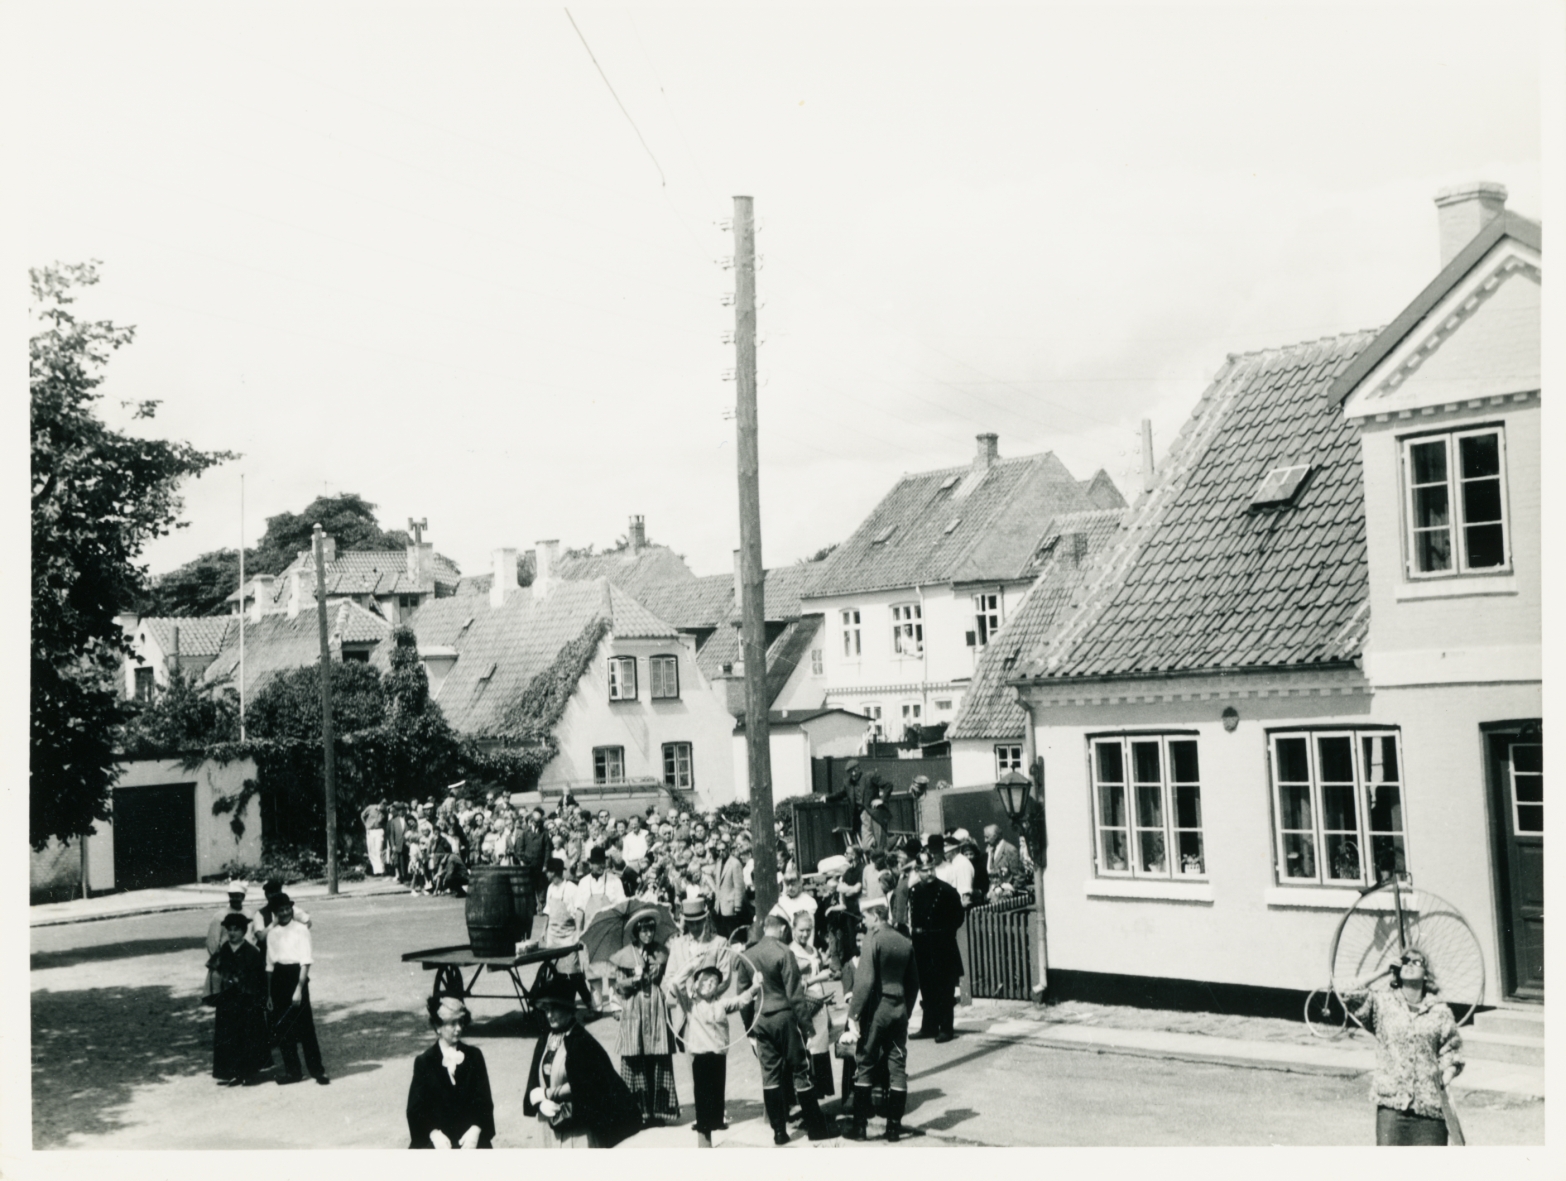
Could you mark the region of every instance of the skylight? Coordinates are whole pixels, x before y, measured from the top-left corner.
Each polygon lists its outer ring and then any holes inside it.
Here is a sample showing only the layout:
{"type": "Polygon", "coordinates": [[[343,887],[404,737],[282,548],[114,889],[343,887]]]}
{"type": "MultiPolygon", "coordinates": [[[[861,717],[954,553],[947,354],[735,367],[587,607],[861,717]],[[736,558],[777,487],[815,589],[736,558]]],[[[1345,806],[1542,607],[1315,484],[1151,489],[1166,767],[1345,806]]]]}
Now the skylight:
{"type": "Polygon", "coordinates": [[[1311,469],[1310,464],[1295,464],[1275,467],[1269,470],[1250,502],[1250,507],[1281,507],[1289,505],[1295,498],[1311,469]]]}
{"type": "Polygon", "coordinates": [[[876,535],[872,542],[876,546],[884,543],[889,540],[896,530],[896,524],[886,528],[876,535]]]}
{"type": "Polygon", "coordinates": [[[958,482],[960,475],[954,474],[947,477],[940,486],[939,491],[945,491],[950,489],[958,482]]]}
{"type": "Polygon", "coordinates": [[[943,532],[948,535],[954,531],[959,525],[961,521],[961,517],[954,517],[946,527],[943,532]]]}

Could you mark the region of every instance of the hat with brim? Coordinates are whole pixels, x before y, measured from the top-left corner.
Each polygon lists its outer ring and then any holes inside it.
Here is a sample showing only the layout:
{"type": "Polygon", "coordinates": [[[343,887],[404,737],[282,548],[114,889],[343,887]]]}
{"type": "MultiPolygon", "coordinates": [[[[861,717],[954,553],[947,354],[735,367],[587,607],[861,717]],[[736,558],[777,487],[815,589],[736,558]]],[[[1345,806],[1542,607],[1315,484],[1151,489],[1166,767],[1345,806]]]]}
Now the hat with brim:
{"type": "Polygon", "coordinates": [[[450,1022],[458,1020],[464,1016],[469,1015],[469,1011],[463,1002],[458,998],[451,996],[443,996],[437,1006],[436,1015],[444,1022],[450,1022]]]}
{"type": "Polygon", "coordinates": [[[627,920],[625,929],[628,935],[642,922],[651,922],[656,926],[660,916],[660,910],[655,905],[646,905],[633,911],[627,920]]]}
{"type": "Polygon", "coordinates": [[[888,900],[884,896],[861,900],[860,907],[861,913],[867,913],[873,910],[878,911],[884,916],[889,911],[888,900]]]}
{"type": "Polygon", "coordinates": [[[232,912],[222,917],[221,924],[225,929],[247,929],[250,924],[250,918],[238,912],[232,912]]]}
{"type": "Polygon", "coordinates": [[[226,887],[227,893],[230,897],[237,896],[243,897],[248,894],[249,886],[248,881],[236,879],[229,882],[226,887]]]}
{"type": "Polygon", "coordinates": [[[687,921],[693,921],[705,919],[708,914],[708,905],[704,896],[685,899],[682,905],[682,917],[687,921]]]}
{"type": "Polygon", "coordinates": [[[944,851],[945,843],[945,838],[940,833],[933,833],[928,835],[925,841],[925,849],[931,852],[940,853],[944,851]]]}
{"type": "Polygon", "coordinates": [[[533,991],[532,1002],[536,1007],[557,1007],[574,1011],[576,990],[569,977],[556,974],[537,985],[533,991]]]}

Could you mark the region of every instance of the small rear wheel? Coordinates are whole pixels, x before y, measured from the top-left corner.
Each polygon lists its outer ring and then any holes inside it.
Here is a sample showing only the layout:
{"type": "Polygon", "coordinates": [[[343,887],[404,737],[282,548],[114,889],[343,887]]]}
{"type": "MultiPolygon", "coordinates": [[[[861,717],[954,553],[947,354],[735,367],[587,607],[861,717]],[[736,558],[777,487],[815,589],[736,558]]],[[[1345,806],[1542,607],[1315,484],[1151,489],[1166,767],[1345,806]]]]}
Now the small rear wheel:
{"type": "Polygon", "coordinates": [[[1313,990],[1307,997],[1304,1006],[1304,1019],[1310,1033],[1319,1038],[1334,1040],[1342,1036],[1348,1024],[1348,1014],[1337,995],[1329,988],[1313,990]]]}

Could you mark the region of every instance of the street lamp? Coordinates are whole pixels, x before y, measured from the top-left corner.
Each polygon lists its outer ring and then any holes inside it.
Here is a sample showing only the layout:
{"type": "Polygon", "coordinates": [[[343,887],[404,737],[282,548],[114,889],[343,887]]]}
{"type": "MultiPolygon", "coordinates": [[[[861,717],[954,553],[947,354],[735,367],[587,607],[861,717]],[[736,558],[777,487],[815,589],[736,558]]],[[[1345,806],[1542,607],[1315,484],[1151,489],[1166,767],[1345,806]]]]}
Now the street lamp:
{"type": "Polygon", "coordinates": [[[1031,778],[1013,769],[996,782],[995,788],[1002,807],[1014,828],[1020,828],[1021,820],[1027,804],[1029,793],[1033,785],[1031,778]]]}

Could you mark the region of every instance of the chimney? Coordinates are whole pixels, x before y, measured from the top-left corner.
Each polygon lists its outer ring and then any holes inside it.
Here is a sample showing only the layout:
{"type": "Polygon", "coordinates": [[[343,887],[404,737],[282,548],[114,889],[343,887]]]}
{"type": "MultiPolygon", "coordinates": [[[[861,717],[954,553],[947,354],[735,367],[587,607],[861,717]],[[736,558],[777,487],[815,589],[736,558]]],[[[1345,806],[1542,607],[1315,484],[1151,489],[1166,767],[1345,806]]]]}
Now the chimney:
{"type": "Polygon", "coordinates": [[[998,434],[991,432],[977,434],[977,448],[972,466],[975,471],[988,469],[994,464],[998,457],[998,434]]]}
{"type": "Polygon", "coordinates": [[[489,598],[491,607],[501,607],[510,595],[518,589],[518,551],[514,548],[498,548],[492,551],[492,581],[489,598]]]}
{"type": "Polygon", "coordinates": [[[1143,419],[1141,425],[1142,444],[1141,451],[1143,493],[1150,493],[1153,489],[1155,481],[1155,469],[1153,447],[1152,428],[1151,419],[1143,419]]]}
{"type": "Polygon", "coordinates": [[[328,534],[324,534],[322,543],[323,551],[323,561],[328,566],[335,563],[337,556],[335,538],[328,534]]]}
{"type": "Polygon", "coordinates": [[[288,618],[293,619],[297,617],[306,600],[314,597],[314,571],[305,571],[297,567],[288,570],[288,598],[286,608],[288,618]]]}
{"type": "Polygon", "coordinates": [[[275,579],[273,575],[257,575],[251,582],[252,603],[251,608],[251,620],[257,622],[271,611],[275,591],[274,587],[275,579]]]}
{"type": "Polygon", "coordinates": [[[1088,534],[1081,532],[1070,533],[1072,559],[1074,568],[1082,568],[1088,553],[1088,534]]]}
{"type": "Polygon", "coordinates": [[[1479,181],[1442,189],[1434,196],[1438,217],[1440,260],[1443,268],[1492,220],[1504,211],[1508,193],[1504,185],[1494,182],[1479,181]]]}
{"type": "Polygon", "coordinates": [[[559,561],[559,540],[542,540],[535,543],[535,576],[531,587],[535,602],[544,599],[549,593],[557,577],[557,569],[559,561]]]}
{"type": "Polygon", "coordinates": [[[645,519],[643,515],[631,515],[628,535],[630,552],[633,556],[639,554],[646,546],[645,519]]]}
{"type": "Polygon", "coordinates": [[[733,559],[733,591],[736,607],[739,607],[742,602],[743,572],[743,557],[741,548],[736,548],[732,551],[733,559]]]}

